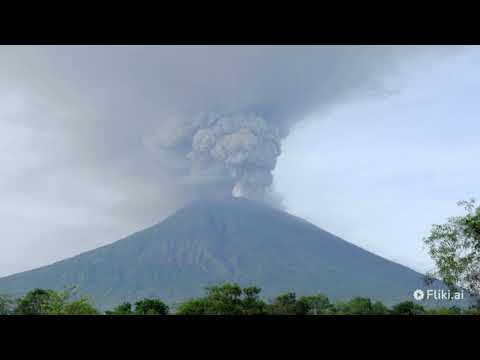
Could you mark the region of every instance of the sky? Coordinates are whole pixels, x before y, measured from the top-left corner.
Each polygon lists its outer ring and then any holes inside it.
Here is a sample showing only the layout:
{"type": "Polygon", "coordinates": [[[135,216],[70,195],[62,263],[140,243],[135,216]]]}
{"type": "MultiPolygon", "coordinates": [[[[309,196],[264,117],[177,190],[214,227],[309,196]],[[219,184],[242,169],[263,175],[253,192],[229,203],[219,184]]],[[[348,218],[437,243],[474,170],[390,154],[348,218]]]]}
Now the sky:
{"type": "Polygon", "coordinates": [[[438,62],[427,59],[406,65],[404,71],[390,80],[391,95],[336,106],[320,118],[314,115],[299,125],[283,143],[283,153],[274,174],[276,187],[284,195],[288,210],[361,247],[422,272],[433,269],[434,265],[423,246],[422,238],[427,236],[432,224],[444,223],[449,216],[461,215],[464,211],[455,204],[460,200],[479,199],[480,159],[480,127],[478,94],[480,90],[480,47],[470,47],[451,58],[438,62]]]}
{"type": "Polygon", "coordinates": [[[129,47],[4,47],[0,51],[0,276],[39,267],[114,241],[156,223],[190,201],[198,198],[237,195],[259,199],[303,218],[359,246],[422,272],[433,267],[420,241],[432,225],[460,212],[455,202],[478,195],[480,145],[476,140],[480,131],[476,95],[480,89],[480,47],[407,47],[319,46],[129,47]]]}

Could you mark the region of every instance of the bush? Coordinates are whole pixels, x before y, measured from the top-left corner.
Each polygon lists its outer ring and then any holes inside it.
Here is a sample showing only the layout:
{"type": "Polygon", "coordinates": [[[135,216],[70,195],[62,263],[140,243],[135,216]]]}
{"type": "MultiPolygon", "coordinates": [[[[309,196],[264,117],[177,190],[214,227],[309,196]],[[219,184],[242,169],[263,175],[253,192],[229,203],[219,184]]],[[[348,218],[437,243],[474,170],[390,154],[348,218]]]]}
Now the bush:
{"type": "Polygon", "coordinates": [[[160,300],[156,299],[150,299],[146,298],[135,303],[135,315],[167,315],[169,312],[169,307],[164,303],[160,300]]]}
{"type": "Polygon", "coordinates": [[[260,288],[252,287],[242,288],[236,284],[227,283],[221,286],[206,287],[206,296],[202,298],[192,299],[181,304],[178,309],[177,314],[182,315],[257,315],[267,313],[267,307],[264,301],[259,298],[260,288]]]}
{"type": "Polygon", "coordinates": [[[31,291],[17,301],[17,306],[13,313],[20,315],[96,315],[100,314],[88,297],[85,296],[75,299],[77,292],[77,287],[70,287],[63,291],[59,292],[49,289],[35,289],[31,291]]]}
{"type": "Polygon", "coordinates": [[[10,296],[6,295],[0,295],[0,315],[9,315],[13,313],[14,309],[14,302],[12,298],[10,296]]]}
{"type": "Polygon", "coordinates": [[[405,301],[403,302],[398,304],[392,307],[392,314],[397,315],[422,315],[426,314],[426,311],[424,307],[411,301],[405,301]]]}
{"type": "MultiPolygon", "coordinates": [[[[298,298],[294,292],[287,292],[276,297],[268,304],[260,298],[261,289],[254,286],[243,288],[234,283],[227,283],[222,285],[205,288],[205,296],[191,299],[180,304],[176,312],[179,315],[262,315],[266,314],[277,315],[327,315],[331,314],[340,315],[480,315],[480,310],[478,306],[467,309],[462,309],[457,306],[428,309],[412,301],[405,301],[397,304],[390,308],[378,301],[374,302],[369,298],[361,297],[355,297],[346,302],[339,301],[333,304],[326,295],[320,294],[298,298]]],[[[49,289],[34,289],[15,302],[11,297],[0,295],[0,315],[18,314],[23,315],[96,315],[101,314],[91,300],[85,296],[77,296],[77,287],[72,287],[60,292],[49,289]]],[[[159,299],[146,298],[135,302],[134,306],[129,302],[124,302],[112,310],[105,311],[105,315],[168,315],[170,311],[168,306],[159,299]]]]}

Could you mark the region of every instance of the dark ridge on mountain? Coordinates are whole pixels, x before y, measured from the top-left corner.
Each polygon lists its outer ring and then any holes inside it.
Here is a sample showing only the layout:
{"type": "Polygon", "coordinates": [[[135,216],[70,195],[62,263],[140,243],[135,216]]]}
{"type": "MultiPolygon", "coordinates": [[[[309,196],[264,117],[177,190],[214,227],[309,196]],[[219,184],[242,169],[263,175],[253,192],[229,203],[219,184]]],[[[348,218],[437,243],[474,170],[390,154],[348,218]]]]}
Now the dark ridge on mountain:
{"type": "MultiPolygon", "coordinates": [[[[191,297],[202,295],[204,286],[230,281],[246,285],[257,285],[263,289],[262,294],[267,299],[287,291],[294,291],[300,295],[323,293],[335,300],[363,296],[382,301],[390,305],[405,300],[412,300],[412,292],[417,288],[426,289],[422,275],[406,267],[380,257],[335,236],[297,217],[252,201],[236,198],[222,200],[197,201],[181,209],[160,223],[111,244],[41,268],[16,274],[0,279],[0,293],[5,292],[17,296],[37,287],[61,290],[65,286],[75,284],[85,293],[90,294],[101,309],[110,308],[124,301],[134,301],[144,297],[158,297],[172,304],[191,297]]],[[[439,289],[443,284],[437,282],[434,287],[439,289]]]]}

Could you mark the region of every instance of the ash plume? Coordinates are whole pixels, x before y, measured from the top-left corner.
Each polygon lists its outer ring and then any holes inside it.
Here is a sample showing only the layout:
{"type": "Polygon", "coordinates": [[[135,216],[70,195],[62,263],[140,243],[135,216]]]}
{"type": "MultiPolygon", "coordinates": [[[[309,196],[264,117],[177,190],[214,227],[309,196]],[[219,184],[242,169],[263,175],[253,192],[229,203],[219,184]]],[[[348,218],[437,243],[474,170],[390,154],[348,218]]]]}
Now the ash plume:
{"type": "Polygon", "coordinates": [[[267,200],[266,196],[272,183],[272,171],[276,165],[277,159],[281,152],[281,143],[280,130],[274,125],[255,113],[222,114],[218,113],[202,113],[193,118],[189,126],[178,128],[175,137],[159,139],[157,146],[183,154],[190,164],[188,178],[192,179],[190,183],[216,181],[221,180],[231,183],[231,195],[238,197],[244,197],[259,200],[267,200]]]}
{"type": "Polygon", "coordinates": [[[281,151],[281,142],[289,133],[294,125],[314,113],[319,120],[333,106],[385,91],[384,79],[398,71],[398,65],[422,54],[448,53],[445,48],[405,46],[62,46],[54,47],[34,46],[4,47],[0,48],[0,94],[10,109],[2,118],[3,125],[12,127],[21,134],[27,128],[32,133],[29,143],[35,148],[27,154],[42,155],[42,160],[23,172],[15,173],[3,186],[6,194],[35,194],[39,204],[63,204],[60,209],[92,198],[93,207],[122,223],[142,223],[157,220],[193,199],[229,196],[240,196],[278,204],[278,196],[272,188],[272,174],[281,151]],[[49,176],[49,169],[55,169],[55,187],[49,176]]]}

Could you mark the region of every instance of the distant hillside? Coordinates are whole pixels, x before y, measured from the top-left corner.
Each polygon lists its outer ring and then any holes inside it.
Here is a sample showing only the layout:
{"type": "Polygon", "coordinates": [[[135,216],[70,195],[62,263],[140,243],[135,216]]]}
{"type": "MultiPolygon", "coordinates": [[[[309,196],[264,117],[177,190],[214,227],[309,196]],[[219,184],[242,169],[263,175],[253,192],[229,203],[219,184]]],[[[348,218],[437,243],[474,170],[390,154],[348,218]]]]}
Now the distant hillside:
{"type": "MultiPolygon", "coordinates": [[[[0,291],[18,295],[36,287],[62,289],[64,285],[77,284],[86,293],[90,294],[101,308],[109,308],[123,301],[130,301],[145,297],[159,297],[170,303],[201,295],[205,286],[226,281],[233,281],[245,285],[255,284],[263,289],[262,294],[268,298],[286,291],[294,291],[302,295],[322,292],[334,299],[346,299],[355,296],[364,296],[383,301],[390,305],[405,300],[412,300],[412,292],[418,288],[425,288],[422,275],[404,266],[394,263],[351,244],[299,218],[248,200],[232,198],[223,200],[195,202],[177,212],[159,224],[129,236],[114,243],[38,269],[17,274],[0,279],[0,291]]],[[[438,281],[436,287],[442,286],[438,281]]]]}

